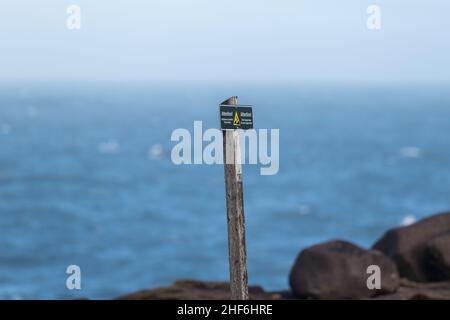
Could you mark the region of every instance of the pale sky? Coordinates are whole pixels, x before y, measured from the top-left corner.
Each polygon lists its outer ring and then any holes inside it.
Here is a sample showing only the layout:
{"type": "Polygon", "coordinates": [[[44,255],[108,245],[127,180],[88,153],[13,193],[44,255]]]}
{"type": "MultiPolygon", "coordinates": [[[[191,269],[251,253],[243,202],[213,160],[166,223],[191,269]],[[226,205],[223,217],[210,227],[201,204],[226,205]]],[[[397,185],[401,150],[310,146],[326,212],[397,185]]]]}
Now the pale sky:
{"type": "Polygon", "coordinates": [[[252,0],[80,0],[3,0],[0,9],[0,80],[71,79],[177,81],[197,81],[290,82],[301,81],[324,82],[417,82],[450,83],[450,2],[446,0],[341,0],[282,0],[278,1],[252,0]],[[373,31],[366,29],[367,7],[372,4],[380,5],[382,11],[381,30],[373,31]],[[69,31],[66,27],[67,7],[72,4],[81,6],[81,31],[69,31]]]}

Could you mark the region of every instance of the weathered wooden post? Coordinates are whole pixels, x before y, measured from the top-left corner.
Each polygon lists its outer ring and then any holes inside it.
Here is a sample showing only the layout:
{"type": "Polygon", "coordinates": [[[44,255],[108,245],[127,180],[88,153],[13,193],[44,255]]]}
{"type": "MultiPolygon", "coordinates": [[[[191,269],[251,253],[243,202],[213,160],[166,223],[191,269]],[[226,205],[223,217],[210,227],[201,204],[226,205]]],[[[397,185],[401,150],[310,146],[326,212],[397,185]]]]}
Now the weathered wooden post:
{"type": "MultiPolygon", "coordinates": [[[[228,231],[228,242],[230,273],[231,299],[236,300],[248,300],[248,283],[246,259],[245,222],[244,216],[243,195],[242,167],[241,154],[240,133],[238,129],[246,125],[243,121],[250,121],[247,116],[245,120],[243,114],[238,112],[238,98],[234,96],[223,102],[220,107],[221,119],[221,127],[223,131],[224,175],[225,173],[226,199],[228,231]]],[[[251,116],[251,108],[247,107],[241,108],[246,110],[250,109],[251,116]]],[[[251,117],[251,126],[253,124],[251,117]]]]}

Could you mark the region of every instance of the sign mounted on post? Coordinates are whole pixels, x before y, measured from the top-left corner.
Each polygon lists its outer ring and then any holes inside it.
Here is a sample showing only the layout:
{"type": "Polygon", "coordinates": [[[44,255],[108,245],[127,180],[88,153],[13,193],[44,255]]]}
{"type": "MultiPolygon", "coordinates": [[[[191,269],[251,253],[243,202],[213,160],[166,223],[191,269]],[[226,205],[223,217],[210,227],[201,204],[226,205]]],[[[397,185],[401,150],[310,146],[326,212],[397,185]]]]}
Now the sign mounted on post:
{"type": "Polygon", "coordinates": [[[245,226],[243,195],[243,180],[242,165],[240,161],[242,157],[240,143],[240,131],[235,129],[249,129],[253,128],[252,108],[249,106],[242,106],[238,105],[238,96],[233,96],[220,104],[220,116],[223,139],[223,148],[227,214],[228,234],[229,263],[230,267],[230,279],[231,299],[236,300],[249,300],[246,255],[245,226]]]}
{"type": "Polygon", "coordinates": [[[238,106],[228,105],[220,105],[220,114],[221,130],[228,130],[241,129],[245,130],[249,129],[253,129],[253,119],[252,106],[236,105],[238,106]]]}

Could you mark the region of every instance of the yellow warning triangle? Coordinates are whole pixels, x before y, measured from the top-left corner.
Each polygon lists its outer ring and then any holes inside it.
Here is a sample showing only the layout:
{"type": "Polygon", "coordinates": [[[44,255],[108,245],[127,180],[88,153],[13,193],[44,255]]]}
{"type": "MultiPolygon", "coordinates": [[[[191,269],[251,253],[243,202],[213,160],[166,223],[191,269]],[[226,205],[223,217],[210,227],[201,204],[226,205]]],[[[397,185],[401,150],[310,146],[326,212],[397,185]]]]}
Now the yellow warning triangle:
{"type": "Polygon", "coordinates": [[[240,120],[237,112],[235,112],[234,120],[233,125],[240,125],[240,120]]]}

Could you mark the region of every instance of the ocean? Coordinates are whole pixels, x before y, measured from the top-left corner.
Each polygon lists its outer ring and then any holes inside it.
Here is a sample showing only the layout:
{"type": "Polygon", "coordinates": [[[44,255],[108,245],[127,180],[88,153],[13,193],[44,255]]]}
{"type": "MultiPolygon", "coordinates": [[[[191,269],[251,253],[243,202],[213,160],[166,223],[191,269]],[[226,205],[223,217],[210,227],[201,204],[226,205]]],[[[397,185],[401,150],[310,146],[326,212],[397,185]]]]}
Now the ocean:
{"type": "Polygon", "coordinates": [[[333,239],[345,239],[369,248],[387,229],[412,222],[432,214],[450,209],[450,91],[444,86],[385,85],[281,85],[109,83],[0,83],[0,299],[70,299],[82,297],[108,299],[141,289],[167,285],[179,279],[228,280],[227,232],[223,165],[174,165],[171,160],[171,133],[178,128],[193,130],[193,121],[202,120],[204,129],[219,127],[218,104],[232,95],[238,95],[241,103],[253,105],[255,128],[280,129],[280,167],[277,175],[261,176],[258,165],[244,165],[244,186],[249,282],[271,290],[287,289],[289,271],[298,253],[307,246],[333,239]],[[81,290],[67,290],[66,284],[68,265],[78,265],[81,270],[81,290]]]}

